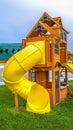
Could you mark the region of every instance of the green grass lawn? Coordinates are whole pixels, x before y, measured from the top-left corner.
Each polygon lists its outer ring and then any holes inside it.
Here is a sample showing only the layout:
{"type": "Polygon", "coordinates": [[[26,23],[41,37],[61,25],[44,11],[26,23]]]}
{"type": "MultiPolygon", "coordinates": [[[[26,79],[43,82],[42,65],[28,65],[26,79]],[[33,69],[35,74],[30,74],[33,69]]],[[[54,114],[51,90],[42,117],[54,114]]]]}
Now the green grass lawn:
{"type": "MultiPolygon", "coordinates": [[[[67,97],[62,103],[54,107],[51,107],[51,111],[50,113],[42,114],[43,115],[39,114],[32,113],[25,111],[25,104],[26,104],[24,100],[21,98],[19,98],[19,110],[15,109],[14,105],[14,101],[13,94],[5,87],[0,87],[0,130],[73,130],[73,96],[72,98],[69,94],[67,97]]],[[[69,81],[70,88],[71,86],[73,91],[73,81],[69,81]]]]}

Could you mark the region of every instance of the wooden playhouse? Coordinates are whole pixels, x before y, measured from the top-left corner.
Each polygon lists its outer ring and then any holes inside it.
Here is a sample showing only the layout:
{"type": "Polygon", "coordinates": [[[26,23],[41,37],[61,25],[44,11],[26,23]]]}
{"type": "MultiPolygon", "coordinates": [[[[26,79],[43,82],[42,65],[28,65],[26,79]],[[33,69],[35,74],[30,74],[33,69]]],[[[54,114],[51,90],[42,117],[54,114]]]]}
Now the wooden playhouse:
{"type": "Polygon", "coordinates": [[[62,68],[62,64],[65,63],[67,63],[68,58],[67,49],[67,36],[69,33],[63,26],[61,17],[57,17],[53,18],[45,12],[40,18],[31,30],[26,37],[26,39],[22,39],[22,46],[23,48],[26,47],[27,43],[30,42],[32,43],[37,41],[39,42],[43,41],[45,46],[43,60],[42,64],[39,64],[30,70],[28,74],[30,80],[34,82],[36,82],[44,86],[48,91],[50,95],[51,104],[54,106],[55,105],[61,102],[66,96],[68,91],[67,80],[67,70],[66,68],[62,68]],[[62,82],[60,77],[61,77],[63,70],[64,72],[64,76],[62,82]]]}

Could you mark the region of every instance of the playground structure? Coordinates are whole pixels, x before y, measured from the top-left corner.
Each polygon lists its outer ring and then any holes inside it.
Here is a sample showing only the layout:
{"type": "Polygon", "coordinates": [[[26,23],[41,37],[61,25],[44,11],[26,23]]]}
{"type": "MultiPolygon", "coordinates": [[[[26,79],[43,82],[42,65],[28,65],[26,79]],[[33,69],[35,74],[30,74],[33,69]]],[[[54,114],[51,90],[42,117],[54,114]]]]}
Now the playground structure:
{"type": "Polygon", "coordinates": [[[57,17],[53,18],[45,12],[31,30],[26,37],[26,39],[22,39],[22,47],[23,49],[12,56],[7,62],[4,68],[2,76],[4,81],[6,85],[12,92],[17,94],[26,99],[27,101],[27,105],[26,109],[29,111],[35,112],[38,113],[42,113],[49,112],[50,110],[50,103],[51,101],[51,105],[54,106],[62,101],[66,98],[68,91],[68,86],[67,82],[68,82],[67,72],[68,74],[67,69],[71,72],[73,73],[73,64],[69,64],[67,63],[68,59],[67,42],[67,36],[69,33],[63,26],[61,17],[57,17]],[[60,81],[60,76],[62,73],[64,69],[65,76],[63,81],[60,81]],[[28,81],[24,76],[24,72],[25,74],[28,70],[28,76],[30,81],[28,81]],[[11,70],[12,67],[12,72],[11,70]],[[49,97],[50,94],[50,99],[49,97]]]}
{"type": "Polygon", "coordinates": [[[44,48],[46,49],[43,49],[44,54],[43,56],[43,60],[42,64],[39,64],[31,69],[29,72],[29,79],[36,82],[40,84],[46,88],[50,95],[51,104],[54,106],[55,105],[59,103],[64,100],[67,95],[68,91],[68,83],[67,85],[68,79],[68,69],[72,74],[73,72],[73,64],[68,64],[68,52],[67,47],[68,45],[67,36],[69,33],[63,26],[61,17],[57,17],[53,18],[49,15],[46,13],[44,13],[37,22],[28,34],[25,39],[22,40],[22,47],[24,48],[29,44],[34,44],[34,42],[44,42],[44,48]],[[63,71],[64,71],[65,75],[64,79],[63,81],[59,81],[61,80],[60,77],[63,71]]]}

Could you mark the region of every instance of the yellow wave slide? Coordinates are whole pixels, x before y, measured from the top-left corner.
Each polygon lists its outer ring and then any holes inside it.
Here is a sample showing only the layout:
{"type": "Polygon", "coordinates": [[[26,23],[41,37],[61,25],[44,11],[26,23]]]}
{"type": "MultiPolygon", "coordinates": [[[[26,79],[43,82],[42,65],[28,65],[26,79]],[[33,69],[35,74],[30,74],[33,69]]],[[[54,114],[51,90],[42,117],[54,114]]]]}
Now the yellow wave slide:
{"type": "Polygon", "coordinates": [[[69,63],[63,63],[62,66],[67,68],[72,74],[73,72],[73,64],[69,63]]]}

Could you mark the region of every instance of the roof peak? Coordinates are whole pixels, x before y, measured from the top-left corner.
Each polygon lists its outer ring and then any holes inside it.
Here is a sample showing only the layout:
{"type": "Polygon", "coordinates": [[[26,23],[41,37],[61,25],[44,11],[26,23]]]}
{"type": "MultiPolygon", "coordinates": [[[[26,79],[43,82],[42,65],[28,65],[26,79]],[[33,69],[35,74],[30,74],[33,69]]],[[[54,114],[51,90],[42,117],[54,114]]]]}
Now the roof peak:
{"type": "Polygon", "coordinates": [[[52,18],[54,17],[50,16],[47,12],[44,12],[37,22],[30,31],[26,37],[29,37],[33,35],[33,31],[34,32],[34,36],[40,32],[38,31],[42,31],[47,32],[49,27],[54,25],[58,26],[59,25],[57,21],[56,23],[56,20],[52,18]],[[43,24],[42,25],[42,23],[43,23],[43,24]],[[46,26],[46,24],[47,24],[47,25],[46,26]]]}

